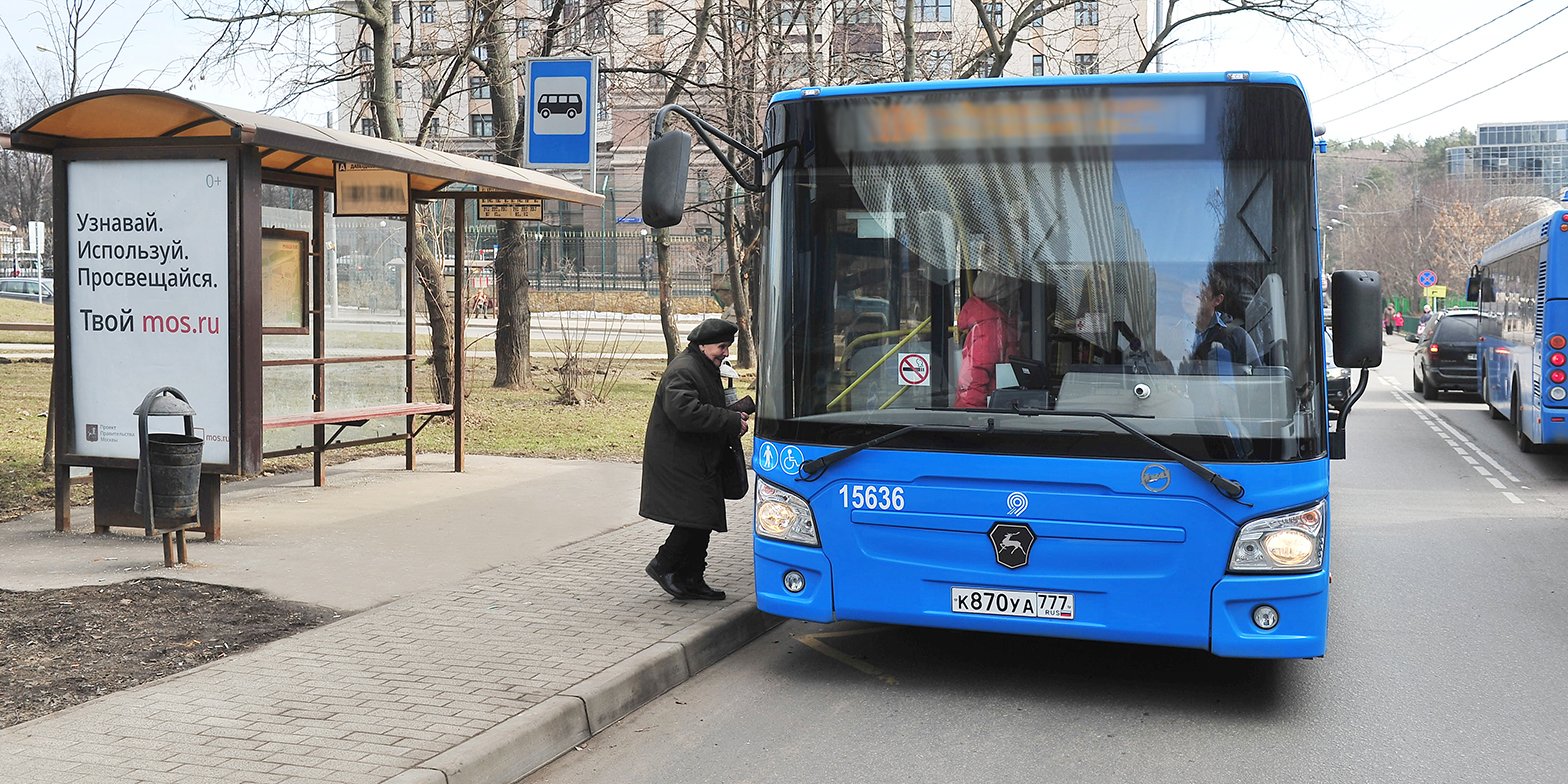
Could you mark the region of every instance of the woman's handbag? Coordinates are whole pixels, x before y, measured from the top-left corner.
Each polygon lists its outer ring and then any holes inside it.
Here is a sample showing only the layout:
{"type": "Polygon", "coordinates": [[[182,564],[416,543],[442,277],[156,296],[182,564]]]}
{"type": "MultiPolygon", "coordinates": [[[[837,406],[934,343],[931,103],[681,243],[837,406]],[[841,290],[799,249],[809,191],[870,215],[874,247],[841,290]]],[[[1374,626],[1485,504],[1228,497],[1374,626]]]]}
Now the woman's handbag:
{"type": "Polygon", "coordinates": [[[721,459],[720,474],[723,494],[726,499],[739,499],[745,497],[749,489],[748,472],[742,447],[738,437],[728,443],[721,459]]]}

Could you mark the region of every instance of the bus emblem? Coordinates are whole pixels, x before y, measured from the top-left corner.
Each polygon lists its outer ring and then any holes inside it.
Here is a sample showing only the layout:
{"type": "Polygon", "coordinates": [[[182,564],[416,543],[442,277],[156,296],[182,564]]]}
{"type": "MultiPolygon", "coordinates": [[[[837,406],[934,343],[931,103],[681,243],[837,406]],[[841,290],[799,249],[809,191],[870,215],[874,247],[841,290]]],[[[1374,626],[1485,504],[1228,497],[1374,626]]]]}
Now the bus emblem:
{"type": "Polygon", "coordinates": [[[1027,496],[1020,492],[1013,492],[1008,495],[1006,501],[1009,515],[1017,517],[1021,515],[1028,507],[1028,501],[1027,496]]]}
{"type": "Polygon", "coordinates": [[[1162,492],[1168,488],[1171,480],[1170,470],[1166,466],[1159,464],[1150,464],[1143,469],[1141,475],[1141,482],[1144,487],[1151,492],[1156,493],[1162,492]]]}
{"type": "Polygon", "coordinates": [[[1016,569],[1027,565],[1031,548],[1037,537],[1027,525],[997,523],[990,530],[989,537],[993,544],[997,562],[1010,569],[1016,569]]]}

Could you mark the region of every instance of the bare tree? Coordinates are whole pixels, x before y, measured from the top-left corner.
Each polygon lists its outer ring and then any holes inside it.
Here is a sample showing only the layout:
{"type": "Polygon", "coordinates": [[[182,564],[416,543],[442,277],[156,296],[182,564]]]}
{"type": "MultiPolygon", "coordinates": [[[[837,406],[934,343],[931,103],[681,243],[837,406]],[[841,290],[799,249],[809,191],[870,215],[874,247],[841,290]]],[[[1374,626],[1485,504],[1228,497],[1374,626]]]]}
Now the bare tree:
{"type": "MultiPolygon", "coordinates": [[[[426,144],[442,103],[454,94],[459,76],[466,72],[478,35],[473,24],[459,25],[450,36],[429,38],[423,47],[400,54],[393,0],[314,0],[284,7],[274,0],[243,0],[219,5],[228,12],[212,12],[209,0],[186,0],[181,6],[187,18],[222,25],[212,45],[193,68],[231,66],[242,57],[266,51],[297,51],[299,42],[313,40],[318,20],[352,20],[360,25],[357,43],[322,61],[313,50],[308,58],[289,57],[279,62],[280,77],[273,87],[283,93],[279,105],[287,104],[312,91],[355,79],[367,85],[362,96],[372,111],[378,137],[426,144]],[[399,68],[412,69],[428,76],[419,126],[414,134],[407,134],[401,120],[397,75],[399,68]]],[[[445,286],[443,264],[432,243],[434,221],[428,210],[421,208],[414,217],[414,241],[408,252],[426,305],[431,336],[431,362],[436,400],[450,402],[453,390],[454,306],[445,286]]]]}
{"type": "Polygon", "coordinates": [[[1144,55],[1136,67],[1137,72],[1149,72],[1160,55],[1182,42],[1180,35],[1184,29],[1191,29],[1199,23],[1235,14],[1258,15],[1285,24],[1305,38],[1315,34],[1322,34],[1355,45],[1360,44],[1369,25],[1369,13],[1353,0],[1215,0],[1201,4],[1192,0],[1153,0],[1159,7],[1156,14],[1157,21],[1145,39],[1144,55]]]}

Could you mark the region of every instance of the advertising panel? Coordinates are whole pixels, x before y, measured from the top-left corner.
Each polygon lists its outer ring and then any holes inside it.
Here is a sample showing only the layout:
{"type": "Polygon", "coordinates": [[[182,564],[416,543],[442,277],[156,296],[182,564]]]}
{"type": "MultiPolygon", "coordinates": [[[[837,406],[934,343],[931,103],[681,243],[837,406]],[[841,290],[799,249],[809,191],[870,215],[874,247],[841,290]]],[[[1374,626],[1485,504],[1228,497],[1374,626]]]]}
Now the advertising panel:
{"type": "MultiPolygon", "coordinates": [[[[230,195],[228,163],[220,159],[175,160],[87,160],[67,162],[67,239],[62,255],[67,265],[74,430],[66,450],[80,456],[136,459],[139,452],[137,408],[148,392],[165,385],[180,389],[194,409],[195,434],[204,438],[203,463],[224,466],[230,461],[231,346],[229,253],[230,195]]],[[[150,431],[181,431],[183,418],[156,417],[149,420],[150,431]]]]}

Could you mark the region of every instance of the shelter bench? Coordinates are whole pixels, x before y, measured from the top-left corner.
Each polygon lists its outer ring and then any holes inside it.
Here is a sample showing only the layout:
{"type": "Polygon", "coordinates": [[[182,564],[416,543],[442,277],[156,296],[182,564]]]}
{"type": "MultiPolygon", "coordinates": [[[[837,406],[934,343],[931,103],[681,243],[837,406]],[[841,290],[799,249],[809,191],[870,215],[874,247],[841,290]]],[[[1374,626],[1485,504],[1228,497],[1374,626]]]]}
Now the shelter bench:
{"type": "MultiPolygon", "coordinates": [[[[325,480],[322,453],[329,449],[399,440],[406,441],[406,467],[411,471],[414,467],[414,439],[435,416],[451,416],[456,412],[453,404],[410,402],[404,403],[283,415],[264,419],[262,425],[264,429],[272,429],[309,426],[316,426],[315,443],[311,446],[268,452],[269,457],[308,453],[313,455],[315,470],[315,486],[324,486],[325,480]],[[347,427],[362,427],[371,420],[400,416],[407,417],[409,421],[408,433],[344,442],[337,441],[347,427]],[[337,425],[331,436],[323,437],[327,425],[337,425]],[[413,419],[420,416],[424,417],[417,428],[413,427],[413,419]]],[[[454,459],[461,460],[460,452],[454,459]]]]}

